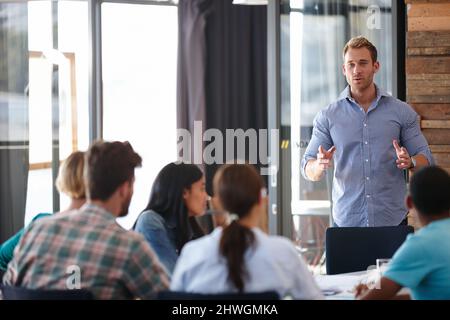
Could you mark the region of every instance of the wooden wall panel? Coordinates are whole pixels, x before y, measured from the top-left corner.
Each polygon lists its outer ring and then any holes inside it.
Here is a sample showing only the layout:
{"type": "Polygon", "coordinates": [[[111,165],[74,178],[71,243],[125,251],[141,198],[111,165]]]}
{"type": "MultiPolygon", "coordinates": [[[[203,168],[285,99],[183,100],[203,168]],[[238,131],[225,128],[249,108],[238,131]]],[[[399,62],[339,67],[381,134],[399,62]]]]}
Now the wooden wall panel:
{"type": "Polygon", "coordinates": [[[416,17],[408,19],[408,31],[423,31],[444,30],[450,30],[450,19],[447,17],[425,17],[415,18],[416,17]]]}
{"type": "Polygon", "coordinates": [[[420,115],[422,120],[450,120],[450,104],[411,104],[411,105],[416,112],[420,115]]]}
{"type": "Polygon", "coordinates": [[[431,104],[437,103],[441,103],[445,104],[450,103],[450,94],[448,95],[408,95],[407,98],[408,102],[413,104],[416,103],[433,103],[431,104]]]}
{"type": "Polygon", "coordinates": [[[440,145],[450,145],[450,130],[448,129],[423,129],[422,131],[429,144],[440,145]]]}
{"type": "Polygon", "coordinates": [[[448,0],[405,0],[405,3],[408,4],[418,4],[425,3],[430,4],[443,3],[447,3],[450,1],[448,0]]]}
{"type": "Polygon", "coordinates": [[[420,116],[420,124],[437,164],[441,166],[450,172],[450,0],[406,0],[407,8],[407,26],[408,30],[406,42],[407,46],[406,72],[407,100],[420,116]]]}
{"type": "Polygon", "coordinates": [[[430,149],[432,153],[450,153],[450,145],[430,145],[430,149]]]}
{"type": "Polygon", "coordinates": [[[410,30],[407,34],[407,38],[408,48],[425,48],[429,47],[431,49],[435,47],[450,47],[450,31],[425,31],[427,32],[422,31],[414,32],[410,30]]]}
{"type": "Polygon", "coordinates": [[[433,155],[437,165],[444,167],[450,167],[450,154],[446,153],[435,153],[433,155]]]}
{"type": "Polygon", "coordinates": [[[406,61],[406,73],[409,74],[450,74],[450,57],[444,56],[445,57],[440,56],[434,57],[419,57],[413,56],[415,57],[408,57],[406,61]]]}
{"type": "Polygon", "coordinates": [[[425,55],[450,55],[450,47],[441,47],[425,48],[420,47],[416,48],[408,48],[406,53],[410,56],[425,55]]]}
{"type": "Polygon", "coordinates": [[[431,79],[425,80],[407,79],[407,84],[408,88],[418,90],[420,90],[424,88],[429,88],[433,89],[436,88],[436,93],[440,90],[446,90],[448,91],[443,91],[442,94],[446,94],[450,93],[449,88],[450,90],[450,80],[442,79],[434,79],[432,76],[431,79]]]}
{"type": "Polygon", "coordinates": [[[411,5],[407,9],[408,18],[419,17],[446,17],[450,16],[450,2],[447,1],[442,3],[419,3],[411,5]]]}
{"type": "Polygon", "coordinates": [[[422,120],[421,123],[421,128],[426,129],[426,128],[443,129],[450,129],[450,120],[422,120]]]}
{"type": "Polygon", "coordinates": [[[435,95],[441,96],[445,96],[449,94],[450,94],[450,86],[448,87],[433,85],[435,86],[428,84],[424,83],[423,87],[419,85],[418,86],[414,86],[408,87],[408,95],[430,95],[437,96],[435,95]]]}

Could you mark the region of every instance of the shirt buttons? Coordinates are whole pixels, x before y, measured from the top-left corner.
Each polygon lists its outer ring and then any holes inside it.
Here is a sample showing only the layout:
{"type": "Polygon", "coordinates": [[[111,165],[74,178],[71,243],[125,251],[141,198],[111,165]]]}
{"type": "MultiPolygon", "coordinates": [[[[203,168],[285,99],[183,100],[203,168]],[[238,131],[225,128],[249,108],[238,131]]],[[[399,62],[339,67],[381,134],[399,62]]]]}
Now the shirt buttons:
{"type": "Polygon", "coordinates": [[[367,125],[368,124],[364,123],[364,127],[367,127],[367,125]]]}
{"type": "Polygon", "coordinates": [[[364,160],[367,162],[370,160],[366,159],[364,160]]]}
{"type": "Polygon", "coordinates": [[[369,180],[371,178],[367,177],[366,176],[366,180],[369,180]]]}
{"type": "Polygon", "coordinates": [[[366,198],[370,198],[370,195],[366,195],[366,198]]]}

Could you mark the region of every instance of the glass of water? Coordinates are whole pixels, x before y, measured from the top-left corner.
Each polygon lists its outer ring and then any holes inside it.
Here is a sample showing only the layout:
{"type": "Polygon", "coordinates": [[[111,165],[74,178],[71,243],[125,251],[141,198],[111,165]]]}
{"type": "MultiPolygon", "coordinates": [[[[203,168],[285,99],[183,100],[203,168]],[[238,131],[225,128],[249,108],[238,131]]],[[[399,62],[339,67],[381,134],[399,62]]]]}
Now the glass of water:
{"type": "Polygon", "coordinates": [[[384,259],[376,259],[377,272],[378,271],[380,275],[381,277],[387,269],[388,265],[391,260],[392,259],[388,259],[382,258],[384,259]]]}

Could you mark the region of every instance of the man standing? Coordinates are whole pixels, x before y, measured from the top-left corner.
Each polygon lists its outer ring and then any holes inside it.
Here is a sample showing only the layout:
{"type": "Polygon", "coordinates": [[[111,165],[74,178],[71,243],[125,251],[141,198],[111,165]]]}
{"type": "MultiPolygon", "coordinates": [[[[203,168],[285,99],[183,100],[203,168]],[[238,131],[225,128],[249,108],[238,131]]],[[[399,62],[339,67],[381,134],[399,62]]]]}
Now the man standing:
{"type": "Polygon", "coordinates": [[[327,169],[331,167],[333,158],[335,163],[332,198],[333,198],[333,218],[336,225],[341,227],[370,226],[392,226],[406,223],[407,208],[404,203],[406,188],[403,170],[413,170],[433,163],[433,159],[427,143],[420,130],[418,115],[410,106],[386,93],[373,82],[374,75],[380,67],[375,46],[363,37],[354,37],[346,44],[343,50],[344,63],[342,68],[348,84],[337,100],[318,113],[314,120],[314,127],[312,137],[304,155],[301,166],[303,176],[308,180],[317,181],[322,178],[327,169]]]}
{"type": "Polygon", "coordinates": [[[78,210],[60,214],[35,222],[23,236],[8,267],[3,280],[5,284],[36,289],[89,289],[96,299],[128,299],[137,298],[146,299],[154,297],[157,291],[167,289],[169,284],[166,272],[154,253],[143,237],[137,233],[125,230],[117,224],[116,218],[126,216],[133,192],[134,169],[141,165],[141,158],[132,148],[128,142],[97,142],[90,147],[86,155],[87,203],[78,210]]]}

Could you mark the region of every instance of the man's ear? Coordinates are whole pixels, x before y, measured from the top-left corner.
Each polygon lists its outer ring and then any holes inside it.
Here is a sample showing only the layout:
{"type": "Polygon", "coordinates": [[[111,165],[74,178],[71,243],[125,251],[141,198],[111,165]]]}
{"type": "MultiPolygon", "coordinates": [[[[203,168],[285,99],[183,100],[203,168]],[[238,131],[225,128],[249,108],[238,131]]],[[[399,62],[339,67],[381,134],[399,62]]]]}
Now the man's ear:
{"type": "Polygon", "coordinates": [[[125,182],[121,184],[118,189],[118,193],[121,198],[123,198],[125,193],[126,187],[126,182],[125,182]]]}
{"type": "Polygon", "coordinates": [[[409,210],[414,209],[414,205],[412,199],[412,197],[408,195],[405,200],[406,205],[409,210]]]}
{"type": "Polygon", "coordinates": [[[131,187],[131,183],[128,181],[126,181],[120,185],[118,191],[120,196],[123,198],[127,196],[128,196],[129,191],[131,187]]]}
{"type": "Polygon", "coordinates": [[[377,61],[374,63],[375,73],[377,73],[378,72],[380,68],[380,64],[379,61],[377,61]]]}
{"type": "Polygon", "coordinates": [[[345,64],[342,64],[342,72],[345,77],[346,75],[346,73],[345,64]]]}

